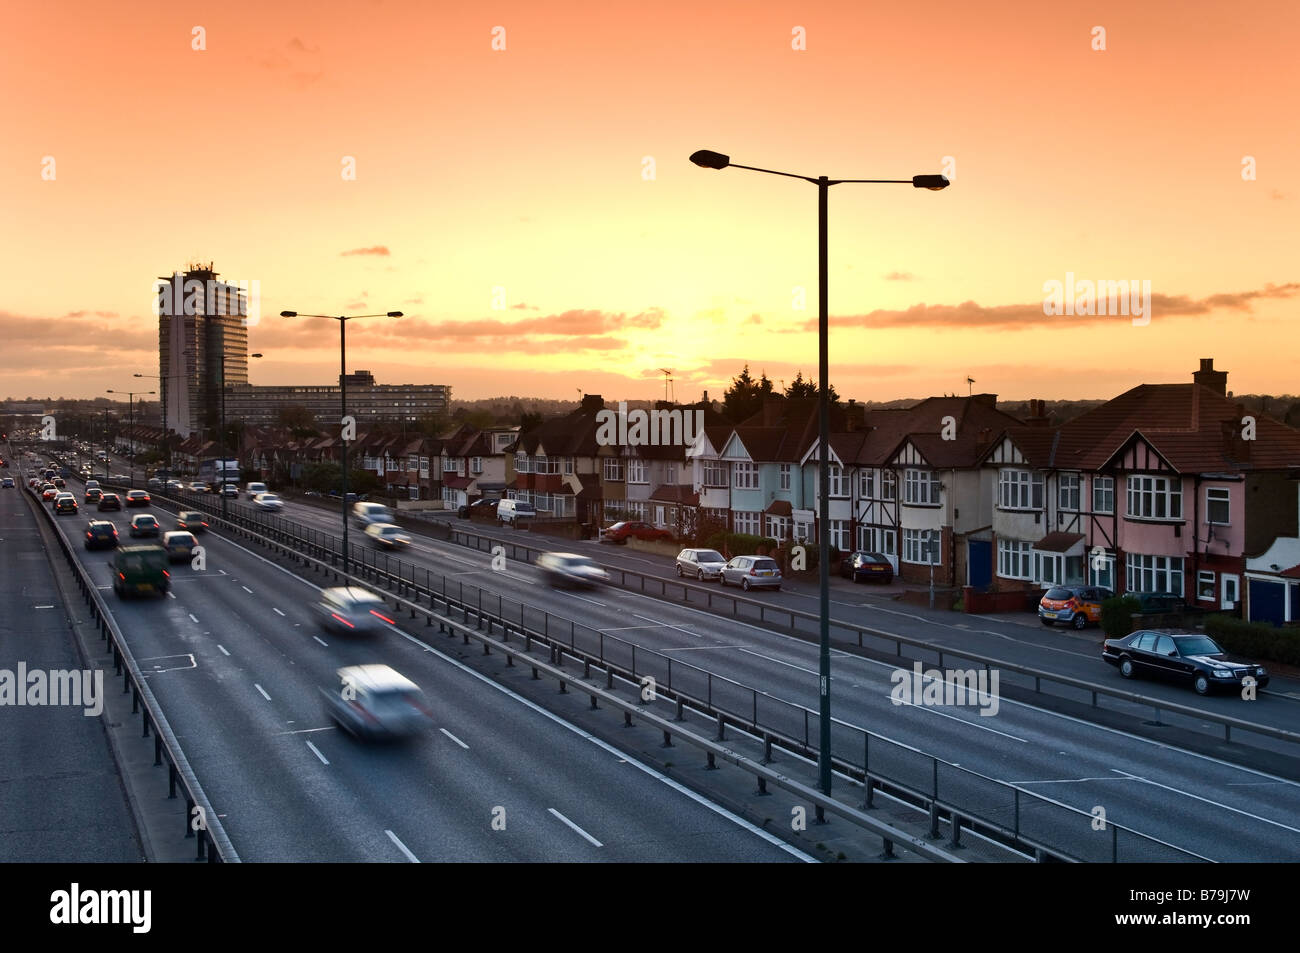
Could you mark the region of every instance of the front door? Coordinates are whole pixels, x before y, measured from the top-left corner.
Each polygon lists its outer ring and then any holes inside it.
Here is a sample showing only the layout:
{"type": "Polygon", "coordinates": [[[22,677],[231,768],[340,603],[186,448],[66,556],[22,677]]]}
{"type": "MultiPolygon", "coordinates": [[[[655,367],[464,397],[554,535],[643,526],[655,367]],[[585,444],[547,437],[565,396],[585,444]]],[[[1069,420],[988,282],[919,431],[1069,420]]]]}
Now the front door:
{"type": "Polygon", "coordinates": [[[1225,574],[1220,577],[1222,582],[1221,599],[1221,610],[1232,610],[1240,600],[1239,586],[1240,582],[1239,576],[1225,574]]]}
{"type": "Polygon", "coordinates": [[[968,540],[968,584],[973,587],[985,587],[992,583],[992,541],[968,540]]]}

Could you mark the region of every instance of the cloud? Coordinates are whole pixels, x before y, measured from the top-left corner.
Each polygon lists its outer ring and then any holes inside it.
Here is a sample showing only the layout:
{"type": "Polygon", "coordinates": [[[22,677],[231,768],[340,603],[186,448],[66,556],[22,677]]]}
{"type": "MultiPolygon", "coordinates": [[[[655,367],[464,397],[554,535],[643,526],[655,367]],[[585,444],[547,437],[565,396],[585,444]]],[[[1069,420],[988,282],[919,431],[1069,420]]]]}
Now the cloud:
{"type": "Polygon", "coordinates": [[[363,248],[358,248],[345,251],[340,253],[341,256],[354,256],[358,255],[379,256],[390,256],[390,251],[387,246],[380,245],[363,248]]]}
{"type": "Polygon", "coordinates": [[[286,46],[290,49],[299,52],[310,54],[320,53],[320,47],[308,47],[302,40],[297,37],[293,37],[287,42],[286,46]]]}
{"type": "Polygon", "coordinates": [[[910,281],[914,280],[914,275],[909,272],[892,271],[884,276],[885,280],[892,281],[910,281]]]}

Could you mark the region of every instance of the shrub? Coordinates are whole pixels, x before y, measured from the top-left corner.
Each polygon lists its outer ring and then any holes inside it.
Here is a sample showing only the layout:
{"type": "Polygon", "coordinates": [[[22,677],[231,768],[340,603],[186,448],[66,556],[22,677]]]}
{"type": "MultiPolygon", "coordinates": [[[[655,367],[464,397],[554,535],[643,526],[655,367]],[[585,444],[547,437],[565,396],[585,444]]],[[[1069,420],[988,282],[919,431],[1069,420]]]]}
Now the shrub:
{"type": "Polygon", "coordinates": [[[1107,638],[1121,638],[1132,631],[1132,616],[1140,610],[1141,604],[1137,598],[1131,595],[1102,600],[1100,625],[1107,638]]]}
{"type": "Polygon", "coordinates": [[[778,546],[774,539],[753,535],[718,531],[709,536],[702,545],[706,548],[716,549],[729,557],[760,554],[760,549],[777,559],[773,550],[778,546]]]}
{"type": "Polygon", "coordinates": [[[1211,615],[1205,619],[1205,632],[1229,652],[1257,659],[1292,664],[1300,664],[1300,632],[1287,628],[1277,628],[1267,623],[1249,622],[1227,615],[1211,615]]]}

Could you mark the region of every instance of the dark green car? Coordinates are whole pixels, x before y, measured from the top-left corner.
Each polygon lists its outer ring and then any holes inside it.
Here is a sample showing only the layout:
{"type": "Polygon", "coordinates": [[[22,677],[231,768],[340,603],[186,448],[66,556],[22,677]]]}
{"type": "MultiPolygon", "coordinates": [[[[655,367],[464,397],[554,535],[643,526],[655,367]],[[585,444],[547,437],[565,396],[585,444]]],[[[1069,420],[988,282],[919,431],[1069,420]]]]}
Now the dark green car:
{"type": "Polygon", "coordinates": [[[165,596],[170,586],[170,576],[168,571],[169,559],[165,549],[158,545],[136,545],[117,548],[112,561],[114,591],[121,599],[130,594],[155,594],[165,596]]]}

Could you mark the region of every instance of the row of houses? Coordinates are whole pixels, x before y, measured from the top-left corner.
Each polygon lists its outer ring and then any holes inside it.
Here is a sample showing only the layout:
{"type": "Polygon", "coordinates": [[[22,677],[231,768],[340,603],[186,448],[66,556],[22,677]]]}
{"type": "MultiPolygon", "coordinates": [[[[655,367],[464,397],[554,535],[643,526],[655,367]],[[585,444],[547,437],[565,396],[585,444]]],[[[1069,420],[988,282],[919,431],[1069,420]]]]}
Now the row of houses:
{"type": "MultiPolygon", "coordinates": [[[[885,554],[902,580],[1005,591],[1089,584],[1124,592],[1174,592],[1192,606],[1245,610],[1247,617],[1278,622],[1300,620],[1300,432],[1264,415],[1250,415],[1226,394],[1227,375],[1206,358],[1187,384],[1142,384],[1063,424],[1048,418],[1042,401],[1033,401],[1026,420],[999,410],[996,394],[929,398],[908,409],[869,409],[850,401],[831,408],[828,542],[839,550],[862,549],[885,554]]],[[[442,438],[362,432],[347,446],[352,465],[371,470],[394,492],[454,508],[481,497],[510,497],[534,503],[541,520],[594,526],[621,518],[643,519],[687,538],[703,521],[738,532],[815,544],[822,530],[817,519],[818,430],[816,400],[773,399],[737,426],[718,414],[706,396],[698,405],[658,405],[658,410],[693,415],[682,439],[663,443],[610,438],[609,411],[599,395],[586,395],[578,408],[520,434],[518,427],[481,430],[466,425],[442,438]]],[[[274,480],[294,476],[305,463],[338,461],[342,447],[337,435],[296,439],[272,428],[246,427],[240,460],[274,480]]],[[[187,454],[202,456],[206,448],[185,446],[187,454]]]]}

